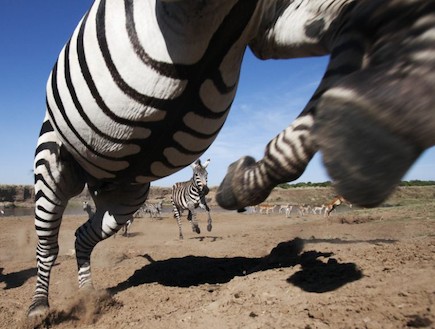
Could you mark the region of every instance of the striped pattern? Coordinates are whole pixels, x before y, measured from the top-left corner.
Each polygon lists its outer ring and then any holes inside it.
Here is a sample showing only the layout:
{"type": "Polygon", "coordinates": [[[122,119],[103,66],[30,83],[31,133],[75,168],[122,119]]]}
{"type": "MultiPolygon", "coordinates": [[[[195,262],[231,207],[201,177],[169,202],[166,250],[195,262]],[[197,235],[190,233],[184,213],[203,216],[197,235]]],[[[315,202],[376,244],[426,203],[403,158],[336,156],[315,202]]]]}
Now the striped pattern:
{"type": "Polygon", "coordinates": [[[224,123],[235,92],[239,68],[235,72],[227,71],[240,64],[242,51],[227,63],[224,57],[237,43],[256,7],[255,1],[240,1],[231,8],[231,2],[223,8],[226,15],[220,25],[210,27],[217,30],[197,49],[188,49],[192,54],[173,54],[174,49],[160,47],[156,54],[155,45],[165,42],[165,38],[175,38],[159,24],[154,15],[162,10],[160,2],[146,1],[116,1],[102,0],[96,2],[80,23],[70,40],[62,51],[49,79],[47,87],[47,108],[50,119],[65,146],[88,174],[99,180],[112,180],[139,183],[146,183],[171,174],[190,164],[209,147],[224,123]],[[178,55],[180,63],[171,63],[178,55]]]}
{"type": "Polygon", "coordinates": [[[210,214],[210,210],[206,202],[205,198],[208,193],[207,178],[207,173],[206,168],[208,165],[210,160],[208,160],[202,165],[200,160],[197,160],[193,165],[192,163],[193,175],[190,181],[175,183],[172,188],[171,200],[173,205],[174,218],[176,219],[179,229],[179,238],[183,240],[183,236],[181,222],[181,215],[184,210],[188,210],[187,220],[191,223],[193,232],[200,233],[195,209],[199,207],[207,211],[208,221],[207,230],[211,232],[212,226],[212,220],[210,214]]]}
{"type": "MultiPolygon", "coordinates": [[[[95,214],[77,230],[75,244],[80,287],[92,287],[90,256],[95,244],[111,236],[130,220],[147,198],[150,182],[178,171],[199,158],[213,142],[225,121],[236,92],[243,55],[248,46],[260,58],[289,58],[333,53],[327,73],[312,99],[296,120],[266,147],[265,157],[257,162],[251,158],[245,158],[232,166],[218,194],[218,201],[225,207],[235,209],[262,202],[277,183],[298,178],[318,148],[323,127],[329,127],[322,112],[329,107],[322,103],[327,93],[354,96],[355,88],[347,87],[330,90],[332,86],[363,66],[390,58],[379,45],[394,43],[398,36],[391,33],[395,28],[408,34],[408,26],[413,27],[411,35],[431,38],[423,33],[432,27],[433,17],[428,14],[427,20],[418,21],[424,12],[433,13],[433,2],[420,0],[303,0],[295,1],[243,0],[178,1],[160,0],[96,0],[79,24],[60,54],[48,79],[46,101],[47,109],[35,154],[35,226],[38,237],[37,256],[38,273],[35,293],[28,313],[30,317],[45,317],[48,311],[48,295],[51,269],[59,252],[58,235],[64,211],[69,199],[78,194],[87,184],[96,207],[95,214]],[[406,17],[392,28],[382,24],[389,11],[391,17],[406,17]],[[361,38],[359,25],[368,29],[374,40],[361,38]],[[362,7],[353,10],[354,2],[362,7]],[[382,13],[390,5],[392,10],[382,13]],[[316,126],[316,136],[312,131],[316,126]]],[[[433,42],[420,43],[422,38],[416,38],[421,51],[406,53],[417,69],[434,57],[426,51],[433,42]]],[[[416,70],[418,77],[427,72],[426,85],[430,86],[434,70],[416,70]]],[[[421,95],[435,95],[428,86],[421,95]]],[[[333,145],[338,136],[332,136],[330,141],[333,145]]],[[[420,144],[419,151],[431,143],[420,144]]],[[[322,151],[328,151],[327,147],[320,145],[322,151]]],[[[432,134],[435,129],[429,129],[427,135],[432,134]]],[[[410,141],[418,138],[411,134],[410,141]]]]}
{"type": "Polygon", "coordinates": [[[319,148],[322,153],[326,168],[333,179],[338,192],[354,203],[366,206],[377,206],[392,192],[408,169],[425,149],[435,144],[435,120],[433,114],[435,103],[435,3],[423,0],[389,0],[383,1],[369,0],[344,3],[334,2],[343,9],[325,34],[324,45],[331,53],[329,64],[321,82],[311,99],[296,120],[266,145],[264,157],[257,161],[251,157],[244,157],[232,164],[218,190],[216,198],[219,205],[227,209],[240,209],[263,202],[276,185],[297,179],[304,171],[309,161],[319,148]]]}

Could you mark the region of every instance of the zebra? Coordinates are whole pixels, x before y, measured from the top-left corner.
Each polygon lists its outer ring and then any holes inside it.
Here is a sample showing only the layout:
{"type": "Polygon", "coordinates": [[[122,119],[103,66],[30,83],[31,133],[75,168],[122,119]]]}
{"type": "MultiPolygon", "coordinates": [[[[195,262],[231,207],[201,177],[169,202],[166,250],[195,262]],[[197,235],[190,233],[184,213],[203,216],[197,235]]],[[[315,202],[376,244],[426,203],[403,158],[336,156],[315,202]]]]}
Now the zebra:
{"type": "Polygon", "coordinates": [[[156,204],[145,203],[144,208],[144,212],[149,214],[151,218],[157,217],[159,215],[160,217],[160,211],[156,204]]]}
{"type": "Polygon", "coordinates": [[[163,205],[163,201],[162,200],[155,204],[147,203],[145,205],[145,212],[149,212],[150,213],[150,217],[157,217],[157,216],[161,217],[162,209],[163,205]]]}
{"type": "Polygon", "coordinates": [[[161,200],[156,204],[154,206],[159,216],[161,216],[163,208],[163,200],[161,200]]]}
{"type": "MultiPolygon", "coordinates": [[[[322,43],[329,50],[330,58],[325,74],[314,94],[301,113],[292,124],[269,142],[262,158],[257,161],[250,156],[246,156],[231,164],[217,192],[216,199],[218,204],[225,209],[242,211],[244,207],[260,203],[265,200],[276,185],[296,179],[301,175],[314,154],[320,149],[324,164],[337,192],[353,203],[366,207],[376,207],[390,195],[408,169],[425,150],[435,144],[435,117],[432,110],[435,106],[435,2],[422,0],[368,0],[360,1],[333,3],[345,6],[336,20],[332,24],[322,43]]],[[[320,16],[317,22],[322,26],[320,16]]]]}
{"type": "Polygon", "coordinates": [[[200,229],[197,221],[195,209],[199,207],[206,210],[208,218],[207,230],[212,231],[212,220],[210,214],[210,209],[207,204],[205,198],[209,191],[207,184],[207,177],[208,175],[206,169],[210,161],[208,158],[202,165],[200,160],[198,159],[195,163],[191,165],[193,172],[192,178],[188,181],[175,183],[172,187],[171,201],[173,205],[173,212],[179,228],[179,239],[183,239],[181,220],[181,215],[183,210],[188,210],[187,220],[191,223],[193,232],[200,233],[200,229]]]}
{"type": "MultiPolygon", "coordinates": [[[[231,167],[218,192],[218,200],[224,207],[236,209],[262,202],[276,183],[298,178],[318,148],[329,154],[327,147],[318,142],[323,135],[330,144],[338,139],[337,135],[326,136],[321,127],[330,127],[326,113],[330,106],[323,99],[334,94],[333,88],[329,94],[326,88],[351,72],[335,66],[346,58],[357,69],[371,57],[360,47],[371,43],[365,39],[346,44],[345,40],[352,40],[352,31],[364,27],[376,35],[372,45],[378,41],[406,48],[411,42],[397,37],[392,31],[399,30],[412,37],[422,50],[431,49],[419,40],[431,23],[432,2],[420,0],[298,0],[216,0],[204,1],[182,0],[95,0],[62,50],[49,76],[46,91],[46,110],[36,148],[34,162],[35,188],[35,227],[38,239],[36,251],[37,267],[36,286],[28,312],[29,318],[42,319],[48,314],[50,273],[59,251],[58,235],[64,211],[69,200],[80,193],[87,183],[96,208],[95,215],[77,229],[75,246],[80,289],[92,288],[90,255],[96,244],[117,232],[133,215],[147,199],[151,182],[172,174],[191,164],[207,150],[223,126],[236,93],[243,55],[248,46],[259,59],[279,59],[332,54],[329,69],[316,94],[294,122],[267,146],[265,158],[256,163],[252,158],[246,158],[231,167]],[[402,18],[389,29],[378,23],[379,6],[402,18]],[[427,17],[427,21],[418,24],[408,23],[408,17],[427,17]],[[243,174],[246,166],[252,167],[252,173],[243,174]]],[[[418,78],[427,66],[429,82],[435,70],[420,61],[424,53],[410,60],[418,78]]],[[[416,98],[419,103],[434,93],[427,82],[419,97],[400,93],[394,97],[403,100],[416,98]]],[[[337,133],[348,136],[341,125],[353,122],[353,116],[337,122],[337,133]]],[[[434,129],[431,120],[425,120],[426,127],[431,126],[426,136],[432,136],[434,129]]],[[[379,184],[384,191],[389,189],[386,183],[379,184]]],[[[414,116],[407,115],[407,121],[415,122],[414,116]]],[[[393,56],[386,56],[378,60],[388,61],[393,56]]],[[[408,140],[415,142],[418,138],[413,135],[408,140]]],[[[340,153],[340,157],[348,159],[349,155],[340,153]]],[[[364,160],[364,153],[354,161],[364,160]]],[[[422,143],[420,150],[430,146],[422,143]]],[[[406,166],[399,166],[402,173],[406,166]]],[[[396,56],[404,56],[401,50],[396,56]]]]}

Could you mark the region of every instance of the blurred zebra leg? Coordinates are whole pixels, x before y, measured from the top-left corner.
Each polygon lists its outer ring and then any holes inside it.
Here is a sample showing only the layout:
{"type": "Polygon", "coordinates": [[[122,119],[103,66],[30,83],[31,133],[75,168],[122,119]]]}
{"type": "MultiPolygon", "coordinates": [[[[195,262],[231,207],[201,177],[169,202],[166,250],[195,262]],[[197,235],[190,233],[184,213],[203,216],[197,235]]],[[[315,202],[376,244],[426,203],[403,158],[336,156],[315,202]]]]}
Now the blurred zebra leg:
{"type": "Polygon", "coordinates": [[[149,190],[150,183],[146,184],[134,184],[122,185],[118,184],[99,186],[93,186],[89,183],[89,188],[93,197],[96,207],[96,211],[93,217],[77,229],[75,243],[77,262],[79,270],[79,287],[92,287],[90,258],[92,251],[96,244],[114,234],[130,220],[133,218],[133,214],[137,211],[146,200],[149,190]]]}
{"type": "MultiPolygon", "coordinates": [[[[217,191],[216,198],[219,205],[226,209],[234,210],[261,203],[266,199],[274,187],[281,183],[292,181],[300,177],[311,159],[318,150],[318,145],[314,131],[316,120],[318,102],[322,95],[336,83],[361,67],[364,57],[364,48],[352,46],[348,47],[339,47],[349,41],[355,41],[355,36],[352,29],[342,31],[350,11],[344,11],[343,15],[338,20],[344,24],[336,24],[328,45],[332,48],[336,47],[332,55],[326,71],[317,89],[303,110],[290,126],[285,129],[267,144],[263,158],[256,162],[254,158],[248,156],[240,159],[229,166],[227,173],[217,191]],[[347,65],[341,65],[343,61],[347,65]]],[[[362,40],[357,39],[356,44],[362,40]]]]}
{"type": "Polygon", "coordinates": [[[48,295],[51,270],[59,252],[58,237],[64,211],[70,198],[78,194],[83,190],[85,183],[83,172],[72,157],[65,149],[55,133],[50,122],[46,119],[43,124],[38,142],[38,146],[35,155],[34,173],[35,177],[35,225],[38,241],[36,252],[37,264],[37,279],[35,291],[28,312],[28,316],[36,319],[45,317],[49,306],[48,295]]]}
{"type": "Polygon", "coordinates": [[[207,231],[209,231],[209,233],[212,229],[212,219],[210,213],[210,209],[206,202],[205,197],[206,196],[202,196],[200,202],[199,207],[205,210],[207,214],[207,231]]]}
{"type": "MultiPolygon", "coordinates": [[[[360,43],[366,53],[363,66],[337,83],[325,93],[319,101],[315,131],[328,173],[334,181],[337,192],[353,203],[368,207],[376,206],[387,198],[397,186],[403,176],[424,150],[435,145],[435,118],[433,110],[435,105],[435,51],[434,42],[435,10],[433,2],[423,0],[403,1],[372,1],[369,7],[365,2],[358,3],[343,31],[353,31],[354,37],[349,39],[348,44],[360,43]]],[[[347,66],[347,56],[339,60],[334,54],[340,52],[334,50],[330,59],[347,66]]]]}
{"type": "Polygon", "coordinates": [[[317,148],[311,135],[311,130],[314,121],[314,117],[312,113],[307,113],[297,118],[294,123],[283,131],[268,144],[263,158],[257,162],[251,157],[247,156],[240,159],[229,166],[227,174],[219,187],[216,195],[216,199],[219,205],[224,208],[233,210],[242,208],[247,206],[259,204],[265,200],[273,188],[280,183],[295,180],[303,173],[307,165],[317,150],[317,148]]]}

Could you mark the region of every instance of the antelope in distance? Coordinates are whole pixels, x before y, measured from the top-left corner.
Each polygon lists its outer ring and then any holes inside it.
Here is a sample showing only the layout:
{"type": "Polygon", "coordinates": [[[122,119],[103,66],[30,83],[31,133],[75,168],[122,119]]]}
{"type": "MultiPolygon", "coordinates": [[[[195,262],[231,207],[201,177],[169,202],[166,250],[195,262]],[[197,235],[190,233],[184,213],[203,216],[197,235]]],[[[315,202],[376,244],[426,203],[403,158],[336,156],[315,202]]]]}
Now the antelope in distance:
{"type": "Polygon", "coordinates": [[[330,216],[331,212],[333,211],[339,206],[344,203],[345,204],[346,204],[350,207],[348,208],[352,208],[352,204],[348,201],[342,196],[336,196],[326,205],[325,210],[324,216],[330,216]]]}

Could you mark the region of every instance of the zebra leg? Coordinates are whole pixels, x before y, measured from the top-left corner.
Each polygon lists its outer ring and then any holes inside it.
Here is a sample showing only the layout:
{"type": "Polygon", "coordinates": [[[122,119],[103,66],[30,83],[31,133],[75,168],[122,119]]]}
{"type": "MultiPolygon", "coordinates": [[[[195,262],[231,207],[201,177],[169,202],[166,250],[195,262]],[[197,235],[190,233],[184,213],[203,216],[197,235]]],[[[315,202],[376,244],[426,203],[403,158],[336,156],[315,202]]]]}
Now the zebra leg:
{"type": "Polygon", "coordinates": [[[421,0],[413,1],[372,1],[369,6],[363,1],[354,9],[350,28],[361,32],[365,39],[360,44],[367,47],[364,67],[341,81],[323,95],[319,102],[316,133],[328,173],[334,180],[337,191],[351,202],[368,207],[376,206],[385,200],[394,190],[403,176],[424,150],[435,144],[435,119],[433,112],[435,105],[435,49],[433,40],[427,36],[433,35],[435,20],[435,9],[433,2],[421,0]]]}
{"type": "Polygon", "coordinates": [[[317,117],[317,107],[319,98],[332,86],[341,79],[361,68],[365,55],[364,50],[354,46],[352,42],[359,42],[361,37],[358,33],[355,35],[353,27],[345,24],[347,20],[340,18],[343,24],[336,24],[341,28],[331,35],[331,46],[336,42],[337,47],[331,54],[327,70],[314,94],[299,116],[292,124],[268,143],[263,158],[257,162],[251,157],[244,157],[229,166],[228,171],[217,191],[216,200],[221,207],[232,210],[239,209],[251,205],[255,205],[264,201],[276,185],[294,180],[301,176],[312,157],[318,149],[317,139],[313,131],[317,117]]]}
{"type": "Polygon", "coordinates": [[[173,207],[174,217],[176,219],[179,230],[179,238],[180,240],[184,239],[182,231],[181,218],[181,212],[179,208],[173,203],[173,207]]]}
{"type": "Polygon", "coordinates": [[[195,208],[193,205],[190,205],[188,209],[188,214],[187,218],[189,222],[190,221],[192,227],[192,231],[198,233],[196,234],[200,234],[200,230],[197,219],[195,208]]]}
{"type": "Polygon", "coordinates": [[[91,266],[90,261],[91,253],[96,244],[114,234],[132,218],[134,213],[138,210],[145,201],[148,195],[150,184],[118,185],[114,185],[96,186],[88,182],[89,189],[96,205],[96,212],[90,219],[77,229],[75,246],[78,269],[78,279],[80,288],[88,287],[92,289],[91,270],[91,266]]]}
{"type": "Polygon", "coordinates": [[[229,166],[227,174],[219,187],[216,195],[216,199],[219,205],[224,208],[233,210],[260,203],[264,201],[277,184],[297,179],[304,171],[308,163],[317,150],[317,148],[311,135],[311,130],[314,120],[314,116],[310,111],[306,114],[302,115],[295,120],[293,124],[284,130],[267,145],[263,159],[256,162],[254,158],[250,157],[244,157],[229,166]]]}
{"type": "Polygon", "coordinates": [[[394,190],[404,175],[424,150],[435,144],[435,120],[433,114],[435,103],[435,67],[433,42],[428,42],[427,35],[432,31],[435,23],[433,3],[421,0],[411,2],[389,1],[376,2],[366,10],[355,9],[352,29],[371,32],[369,40],[364,40],[368,46],[366,61],[367,65],[349,75],[337,83],[322,96],[319,101],[315,133],[322,153],[325,166],[334,183],[337,192],[352,203],[367,207],[374,207],[384,201],[394,190]],[[375,43],[383,46],[373,46],[367,42],[375,43]],[[377,36],[372,40],[372,35],[377,36]]]}
{"type": "MultiPolygon", "coordinates": [[[[338,193],[353,203],[367,207],[374,207],[381,203],[391,194],[407,171],[424,150],[423,146],[413,142],[411,134],[402,135],[388,123],[380,122],[374,118],[369,107],[373,106],[379,112],[386,111],[390,105],[385,102],[372,99],[373,94],[368,96],[359,94],[357,87],[347,84],[345,88],[336,88],[327,93],[321,104],[321,111],[319,111],[319,122],[316,130],[325,166],[334,182],[334,186],[338,193]]],[[[358,83],[366,83],[373,87],[374,83],[366,76],[358,75],[358,83]]],[[[389,94],[388,87],[378,87],[385,96],[389,94]]],[[[399,114],[396,119],[389,121],[394,125],[398,121],[402,121],[403,117],[399,114]]],[[[400,99],[400,91],[391,91],[391,95],[400,99]]],[[[408,102],[404,101],[396,107],[402,107],[408,102]]],[[[417,81],[414,86],[423,87],[417,81]]],[[[423,127],[420,131],[424,131],[423,127]]]]}
{"type": "Polygon", "coordinates": [[[208,218],[207,230],[209,233],[212,229],[212,219],[210,213],[210,209],[205,201],[205,199],[199,206],[206,211],[208,218]]]}
{"type": "MultiPolygon", "coordinates": [[[[284,130],[267,144],[263,158],[256,162],[254,158],[248,156],[240,159],[229,166],[227,173],[217,191],[216,198],[219,205],[225,209],[234,210],[261,203],[266,199],[274,187],[281,183],[292,181],[300,177],[311,159],[317,151],[318,147],[312,131],[315,121],[316,108],[318,100],[328,87],[328,86],[349,72],[334,70],[334,75],[327,71],[311,99],[300,114],[289,127],[284,130]]],[[[356,56],[353,52],[350,62],[359,68],[362,56],[356,56]]],[[[329,62],[328,68],[334,69],[329,62]]],[[[352,65],[350,70],[354,70],[352,65]]]]}
{"type": "Polygon", "coordinates": [[[48,119],[42,127],[35,156],[34,174],[35,178],[35,227],[38,238],[36,253],[37,265],[37,279],[35,291],[28,312],[28,317],[36,321],[42,320],[46,317],[49,308],[48,297],[51,270],[59,251],[58,236],[63,214],[69,199],[78,194],[83,190],[85,183],[83,172],[59,140],[48,119]]]}
{"type": "Polygon", "coordinates": [[[126,225],[125,223],[122,227],[123,233],[122,235],[124,236],[128,236],[128,222],[127,220],[126,225]]]}

